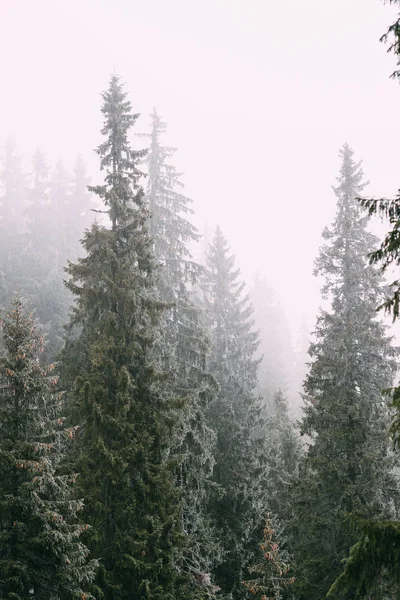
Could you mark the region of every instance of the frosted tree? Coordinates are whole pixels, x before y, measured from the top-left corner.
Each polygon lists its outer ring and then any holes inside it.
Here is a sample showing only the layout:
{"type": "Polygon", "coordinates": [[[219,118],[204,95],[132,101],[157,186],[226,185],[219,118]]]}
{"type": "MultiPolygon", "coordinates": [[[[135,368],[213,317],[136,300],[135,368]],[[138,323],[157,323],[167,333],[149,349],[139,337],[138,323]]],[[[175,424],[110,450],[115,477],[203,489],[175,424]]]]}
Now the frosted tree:
{"type": "Polygon", "coordinates": [[[294,583],[294,578],[290,576],[290,567],[288,553],[281,546],[281,542],[279,532],[279,525],[276,519],[268,516],[265,523],[262,540],[259,544],[257,555],[259,562],[248,567],[248,571],[251,578],[243,582],[244,587],[249,591],[251,595],[261,600],[282,600],[285,590],[294,583]]]}
{"type": "Polygon", "coordinates": [[[322,233],[325,240],[316,263],[316,273],[324,276],[323,294],[331,302],[331,307],[320,312],[310,350],[312,363],[304,385],[306,406],[300,429],[310,438],[309,448],[300,466],[300,477],[292,491],[294,517],[290,528],[296,575],[295,596],[298,600],[324,596],[342,569],[342,561],[357,538],[347,516],[372,519],[390,515],[399,490],[393,474],[393,457],[390,452],[388,435],[389,409],[380,391],[391,385],[395,371],[394,350],[382,324],[377,318],[376,309],[383,292],[381,277],[374,267],[368,265],[368,254],[377,241],[367,230],[367,219],[355,199],[364,189],[363,176],[360,164],[354,161],[352,150],[345,144],[340,152],[342,163],[337,185],[334,189],[337,200],[337,212],[333,224],[322,233]]]}
{"type": "Polygon", "coordinates": [[[150,234],[152,239],[154,256],[159,266],[157,282],[157,288],[162,300],[172,304],[172,308],[166,313],[164,321],[164,338],[159,347],[164,349],[164,360],[177,374],[181,385],[186,387],[197,386],[199,377],[203,381],[204,361],[206,345],[197,309],[191,300],[190,287],[197,282],[202,269],[193,259],[188,246],[192,242],[197,242],[200,236],[189,219],[192,213],[191,200],[182,194],[181,176],[169,162],[176,150],[162,145],[161,137],[166,130],[166,125],[154,109],[151,118],[151,134],[140,134],[150,140],[149,152],[145,161],[148,168],[146,199],[150,216],[150,234]]]}
{"type": "Polygon", "coordinates": [[[147,227],[149,218],[141,187],[139,166],[144,151],[133,151],[127,138],[137,119],[118,76],[113,75],[103,97],[103,141],[97,150],[105,176],[103,184],[89,188],[103,203],[108,220],[107,225],[93,224],[83,237],[84,256],[68,266],[68,286],[75,298],[65,350],[63,376],[72,388],[69,406],[82,428],[76,443],[73,461],[81,475],[77,483],[85,499],[84,516],[92,527],[87,536],[88,547],[101,562],[93,594],[109,600],[119,600],[160,598],[174,600],[186,580],[178,574],[177,567],[185,539],[180,520],[180,491],[175,482],[176,457],[171,461],[171,444],[185,408],[185,398],[171,393],[170,378],[159,370],[154,358],[153,348],[160,331],[160,321],[165,305],[155,298],[153,279],[155,263],[147,227]]]}
{"type": "Polygon", "coordinates": [[[217,439],[215,458],[214,479],[223,492],[222,496],[211,508],[224,544],[225,560],[214,570],[217,583],[225,593],[232,593],[234,598],[241,598],[244,568],[251,559],[254,540],[258,538],[265,504],[263,489],[265,451],[263,438],[259,433],[262,427],[260,402],[256,392],[259,361],[254,358],[258,345],[258,335],[253,328],[252,308],[239,277],[239,270],[235,268],[235,257],[230,254],[228,244],[221,231],[217,227],[207,258],[207,273],[203,283],[206,317],[212,344],[209,367],[219,386],[219,390],[209,410],[209,423],[215,428],[217,439]]]}
{"type": "Polygon", "coordinates": [[[155,259],[158,264],[156,283],[157,292],[161,300],[170,304],[171,308],[165,312],[162,325],[163,334],[155,349],[158,360],[172,374],[176,393],[185,396],[188,400],[185,418],[181,422],[175,442],[174,452],[184,458],[179,466],[177,477],[183,492],[183,527],[190,539],[183,561],[182,568],[197,577],[202,573],[208,573],[219,552],[208,511],[212,490],[210,483],[213,466],[214,433],[206,421],[205,414],[214,385],[206,370],[206,356],[208,345],[202,325],[200,309],[193,302],[191,291],[203,270],[191,255],[189,245],[197,242],[200,236],[189,219],[193,212],[191,205],[192,201],[182,193],[181,174],[169,163],[176,150],[162,144],[162,138],[167,126],[154,109],[151,115],[151,133],[141,135],[150,141],[149,151],[145,159],[148,171],[146,198],[150,216],[150,230],[155,259]]]}
{"type": "Polygon", "coordinates": [[[88,526],[78,520],[77,513],[83,506],[81,499],[73,500],[72,487],[77,475],[59,475],[58,470],[66,440],[74,435],[75,428],[65,428],[62,416],[63,395],[57,391],[57,379],[52,371],[55,365],[39,366],[39,356],[43,349],[43,340],[32,317],[24,308],[21,300],[15,297],[10,311],[5,314],[2,323],[2,335],[6,352],[0,360],[0,475],[1,480],[0,501],[0,597],[6,600],[25,600],[29,598],[44,600],[84,600],[92,597],[87,590],[94,577],[96,562],[88,560],[88,550],[79,539],[88,526]]]}

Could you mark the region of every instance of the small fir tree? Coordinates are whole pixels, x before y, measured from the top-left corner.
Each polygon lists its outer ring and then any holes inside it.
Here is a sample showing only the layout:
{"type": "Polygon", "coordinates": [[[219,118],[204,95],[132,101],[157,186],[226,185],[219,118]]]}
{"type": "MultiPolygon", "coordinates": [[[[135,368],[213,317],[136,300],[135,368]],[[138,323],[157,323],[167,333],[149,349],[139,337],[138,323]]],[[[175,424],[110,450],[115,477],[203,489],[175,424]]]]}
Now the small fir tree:
{"type": "Polygon", "coordinates": [[[77,513],[83,506],[82,501],[72,499],[71,487],[76,475],[59,475],[57,471],[65,445],[65,439],[72,436],[75,428],[65,429],[61,413],[63,401],[62,394],[56,391],[57,377],[51,374],[54,364],[43,368],[39,363],[39,355],[43,350],[43,340],[31,315],[25,312],[21,299],[14,298],[11,311],[6,313],[1,325],[5,354],[0,360],[0,477],[1,481],[0,502],[0,597],[6,600],[25,600],[29,598],[44,600],[79,600],[92,598],[87,589],[94,576],[96,563],[87,559],[88,551],[79,538],[88,527],[78,520],[77,513]]]}
{"type": "Polygon", "coordinates": [[[263,538],[259,546],[259,550],[257,554],[260,562],[248,567],[248,572],[253,578],[243,581],[244,587],[254,596],[260,600],[281,600],[286,589],[294,583],[294,578],[289,576],[290,567],[287,552],[281,548],[279,540],[279,533],[277,536],[276,529],[278,526],[275,519],[268,517],[263,530],[263,538]]]}
{"type": "Polygon", "coordinates": [[[207,259],[208,271],[203,285],[206,317],[212,343],[209,367],[219,386],[219,390],[210,407],[208,415],[210,426],[215,428],[217,439],[215,455],[214,480],[222,492],[222,497],[211,505],[211,511],[217,525],[225,554],[223,562],[214,569],[216,581],[224,593],[232,594],[234,599],[241,597],[244,568],[251,559],[252,543],[262,526],[262,516],[265,509],[263,486],[266,465],[264,441],[259,433],[262,427],[260,400],[256,394],[258,362],[254,357],[258,344],[258,335],[253,329],[252,309],[248,296],[244,294],[244,284],[239,279],[239,272],[234,266],[235,258],[229,252],[229,248],[221,230],[217,228],[207,259]]]}

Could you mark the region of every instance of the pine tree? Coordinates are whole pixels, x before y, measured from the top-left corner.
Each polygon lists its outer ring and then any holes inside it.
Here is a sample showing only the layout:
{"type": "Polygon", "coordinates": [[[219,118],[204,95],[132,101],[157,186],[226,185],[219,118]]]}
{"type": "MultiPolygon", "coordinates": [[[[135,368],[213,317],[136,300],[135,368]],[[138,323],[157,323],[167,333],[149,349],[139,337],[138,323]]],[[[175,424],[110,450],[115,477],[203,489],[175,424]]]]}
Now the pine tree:
{"type": "Polygon", "coordinates": [[[217,228],[207,259],[208,272],[204,281],[205,310],[212,343],[209,367],[219,386],[219,391],[209,410],[209,421],[216,431],[217,438],[214,473],[214,481],[222,488],[223,496],[211,506],[224,545],[225,557],[221,565],[214,569],[217,584],[221,587],[224,593],[232,593],[234,599],[243,595],[242,583],[244,568],[251,560],[254,538],[261,530],[265,504],[263,491],[264,467],[263,440],[258,433],[261,425],[259,399],[256,394],[258,362],[254,357],[258,344],[258,335],[253,329],[252,309],[248,296],[244,294],[244,284],[239,279],[239,272],[235,267],[235,257],[229,254],[229,248],[221,230],[217,228]]]}
{"type": "Polygon", "coordinates": [[[155,354],[162,364],[173,376],[173,382],[177,395],[185,396],[187,400],[186,414],[177,432],[174,453],[182,457],[178,468],[178,481],[183,493],[183,507],[182,511],[183,527],[189,538],[185,553],[182,557],[182,568],[196,577],[209,572],[212,564],[217,561],[218,547],[208,513],[208,505],[213,493],[210,483],[213,466],[214,435],[212,429],[207,425],[205,415],[212,393],[213,383],[205,370],[208,345],[202,325],[200,309],[193,302],[191,289],[196,283],[203,270],[193,259],[188,246],[198,242],[200,236],[188,218],[194,213],[190,206],[192,201],[181,193],[182,186],[180,175],[169,162],[176,150],[162,145],[162,137],[166,130],[166,125],[154,109],[151,116],[151,134],[141,134],[150,141],[149,152],[145,160],[148,170],[146,200],[150,215],[150,229],[155,259],[158,264],[156,287],[159,297],[171,306],[165,313],[162,324],[162,336],[157,345],[155,354]]]}
{"type": "Polygon", "coordinates": [[[170,394],[168,377],[158,371],[152,357],[164,304],[154,300],[153,274],[154,264],[147,227],[148,217],[140,184],[139,162],[143,157],[143,152],[132,151],[127,136],[139,115],[131,113],[131,106],[118,76],[112,75],[108,89],[103,93],[104,141],[98,148],[101,168],[105,173],[104,184],[90,188],[103,202],[110,226],[95,224],[84,234],[83,245],[86,255],[68,266],[69,288],[76,298],[69,327],[69,336],[64,353],[64,377],[74,383],[70,398],[71,412],[77,415],[81,428],[75,451],[76,470],[81,473],[79,483],[86,505],[84,514],[92,529],[88,536],[88,545],[94,556],[102,559],[95,587],[97,597],[112,600],[144,599],[171,600],[178,596],[177,562],[183,535],[179,526],[180,498],[172,477],[176,464],[169,464],[170,440],[174,438],[184,401],[170,394]]]}
{"type": "MultiPolygon", "coordinates": [[[[400,525],[398,521],[367,520],[357,519],[355,525],[358,536],[358,540],[352,548],[345,564],[345,569],[329,591],[329,597],[351,597],[357,600],[368,597],[370,591],[379,585],[383,577],[388,585],[393,587],[392,594],[398,593],[400,586],[398,578],[398,566],[400,555],[400,525]]],[[[400,246],[398,233],[400,228],[400,190],[393,200],[358,198],[371,215],[379,214],[389,221],[391,228],[384,238],[379,248],[370,253],[370,264],[380,264],[382,273],[394,265],[398,267],[400,263],[400,246]]],[[[393,52],[397,59],[397,67],[400,63],[400,16],[398,16],[380,40],[389,44],[388,52],[393,52]]],[[[391,285],[391,290],[380,307],[393,314],[393,321],[398,320],[400,312],[400,281],[396,278],[391,285]]],[[[399,411],[400,405],[400,389],[397,387],[392,390],[393,404],[396,412],[392,425],[392,433],[398,447],[400,427],[399,411]]],[[[396,78],[400,75],[398,67],[391,76],[396,78]]],[[[399,4],[399,0],[390,0],[390,4],[399,4]]]]}
{"type": "Polygon", "coordinates": [[[0,502],[0,597],[6,600],[24,600],[30,598],[45,600],[77,600],[92,597],[85,590],[94,576],[95,562],[87,560],[88,551],[79,538],[87,526],[78,521],[76,513],[82,508],[82,500],[72,500],[71,483],[75,476],[59,475],[57,471],[65,444],[64,439],[73,435],[74,428],[66,430],[61,416],[62,394],[56,391],[57,378],[50,374],[55,365],[43,367],[39,363],[39,355],[43,350],[43,340],[31,315],[26,312],[20,299],[14,298],[11,311],[5,314],[2,325],[5,354],[0,360],[0,477],[1,481],[0,502]]]}
{"type": "Polygon", "coordinates": [[[360,164],[354,162],[352,150],[345,144],[340,153],[342,164],[335,193],[337,198],[337,213],[332,226],[324,231],[325,244],[316,263],[316,273],[325,276],[324,295],[331,303],[331,308],[320,313],[310,350],[312,363],[304,385],[306,406],[300,430],[309,436],[310,444],[301,466],[299,479],[292,491],[293,515],[291,526],[291,539],[296,571],[295,597],[299,599],[323,598],[342,569],[342,562],[356,538],[347,516],[367,518],[389,515],[397,492],[397,482],[393,475],[393,460],[390,453],[387,431],[389,415],[387,404],[382,398],[381,390],[390,385],[395,371],[394,352],[382,323],[377,320],[375,309],[382,294],[381,277],[373,267],[368,266],[366,258],[376,240],[367,230],[367,218],[361,213],[355,198],[365,188],[360,164]]]}
{"type": "Polygon", "coordinates": [[[288,562],[288,558],[287,551],[281,548],[279,532],[279,526],[276,520],[269,516],[266,521],[263,531],[263,539],[259,545],[258,558],[261,562],[248,567],[249,574],[253,576],[252,579],[244,580],[243,585],[252,595],[257,597],[261,600],[282,600],[284,590],[294,583],[294,579],[289,576],[290,566],[288,562]]]}

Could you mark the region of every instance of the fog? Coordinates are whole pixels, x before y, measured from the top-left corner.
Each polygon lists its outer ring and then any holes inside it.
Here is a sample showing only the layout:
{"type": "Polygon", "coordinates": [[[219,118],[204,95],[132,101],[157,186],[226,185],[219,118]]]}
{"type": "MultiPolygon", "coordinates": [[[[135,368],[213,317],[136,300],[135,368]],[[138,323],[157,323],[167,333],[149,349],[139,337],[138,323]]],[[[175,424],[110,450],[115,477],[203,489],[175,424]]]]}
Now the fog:
{"type": "Polygon", "coordinates": [[[220,223],[250,288],[256,272],[267,279],[280,298],[293,332],[304,316],[312,328],[320,301],[319,283],[311,273],[323,230],[334,214],[335,201],[331,188],[339,169],[338,149],[345,141],[354,148],[356,158],[363,161],[365,176],[371,182],[367,194],[393,196],[399,184],[397,147],[400,127],[397,117],[400,87],[389,79],[395,63],[379,40],[395,12],[377,0],[298,1],[274,2],[263,0],[148,1],[110,0],[12,2],[3,0],[0,37],[1,60],[0,137],[12,136],[27,166],[35,147],[40,147],[53,165],[60,158],[71,168],[77,152],[82,154],[94,181],[98,172],[98,159],[93,150],[100,141],[100,94],[114,70],[123,77],[135,112],[142,113],[135,130],[148,132],[150,112],[154,105],[169,125],[165,141],[178,149],[173,163],[183,172],[187,195],[194,200],[195,222],[201,232],[220,223]]]}
{"type": "Polygon", "coordinates": [[[400,599],[400,276],[400,85],[389,76],[400,66],[400,0],[0,0],[0,475],[0,598],[51,600],[249,600],[400,599]],[[392,24],[392,51],[379,40],[392,24]]]}

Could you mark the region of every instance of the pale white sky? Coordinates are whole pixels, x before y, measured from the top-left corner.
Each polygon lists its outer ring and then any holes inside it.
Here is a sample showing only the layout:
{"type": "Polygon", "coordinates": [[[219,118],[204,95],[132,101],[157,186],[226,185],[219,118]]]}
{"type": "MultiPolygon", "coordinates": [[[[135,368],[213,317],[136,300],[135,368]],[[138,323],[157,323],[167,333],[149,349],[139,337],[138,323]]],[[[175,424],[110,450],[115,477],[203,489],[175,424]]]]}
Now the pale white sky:
{"type": "Polygon", "coordinates": [[[179,149],[175,163],[185,174],[186,191],[195,201],[197,225],[220,223],[248,280],[257,269],[283,294],[291,322],[296,323],[304,310],[312,318],[318,303],[318,285],[311,273],[324,225],[333,217],[334,200],[331,188],[339,165],[337,157],[339,146],[348,141],[363,160],[366,176],[371,182],[370,193],[393,195],[400,185],[399,115],[400,85],[388,78],[396,63],[378,40],[394,16],[394,8],[375,0],[53,0],[0,0],[0,78],[0,139],[12,134],[25,158],[39,145],[53,162],[61,157],[69,166],[80,151],[94,173],[98,162],[92,150],[100,141],[100,93],[114,68],[125,78],[134,110],[142,113],[137,130],[147,130],[148,114],[155,104],[170,126],[166,141],[179,149]]]}

